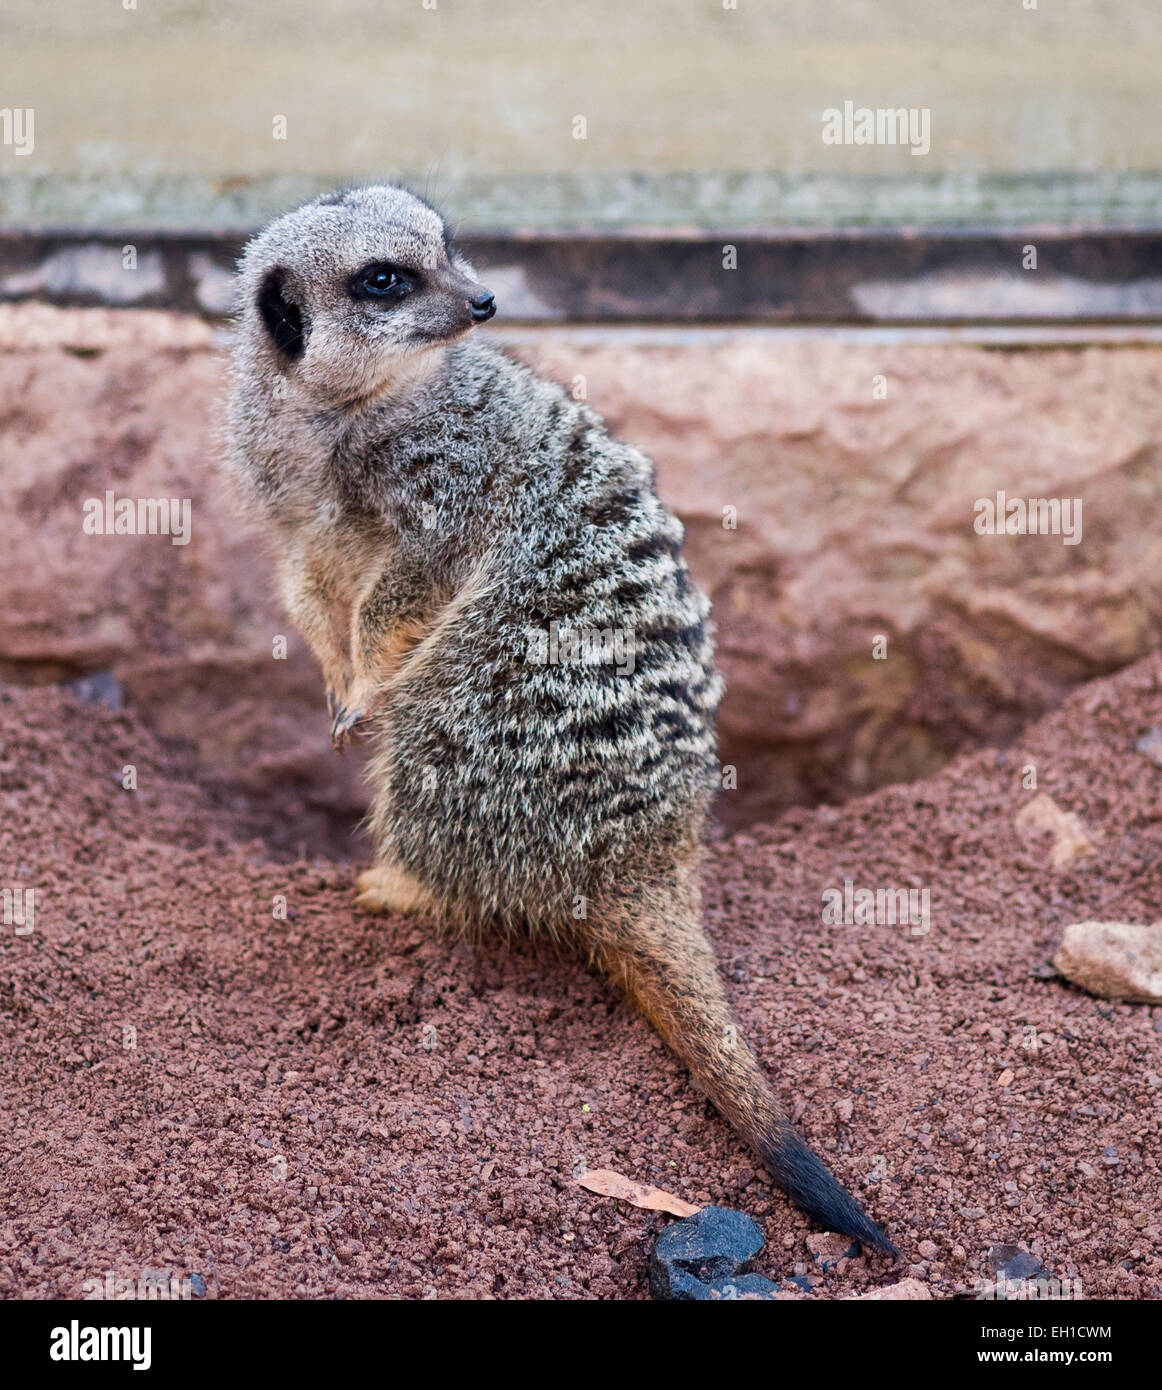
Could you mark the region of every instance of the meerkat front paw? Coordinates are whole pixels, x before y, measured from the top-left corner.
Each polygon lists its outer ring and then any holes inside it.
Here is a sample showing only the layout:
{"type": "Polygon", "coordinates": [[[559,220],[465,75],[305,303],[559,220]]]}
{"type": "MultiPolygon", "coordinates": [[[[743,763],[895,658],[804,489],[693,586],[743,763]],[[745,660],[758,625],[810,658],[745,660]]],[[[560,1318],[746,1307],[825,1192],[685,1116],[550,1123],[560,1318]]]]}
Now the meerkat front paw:
{"type": "Polygon", "coordinates": [[[333,708],[328,709],[332,714],[331,741],[336,751],[342,753],[349,742],[359,741],[359,727],[368,717],[367,711],[358,706],[351,708],[336,702],[333,708]]]}
{"type": "Polygon", "coordinates": [[[357,741],[364,731],[363,727],[379,712],[380,696],[377,688],[357,683],[341,696],[328,690],[328,711],[332,716],[331,738],[334,748],[341,753],[348,743],[357,741]]]}

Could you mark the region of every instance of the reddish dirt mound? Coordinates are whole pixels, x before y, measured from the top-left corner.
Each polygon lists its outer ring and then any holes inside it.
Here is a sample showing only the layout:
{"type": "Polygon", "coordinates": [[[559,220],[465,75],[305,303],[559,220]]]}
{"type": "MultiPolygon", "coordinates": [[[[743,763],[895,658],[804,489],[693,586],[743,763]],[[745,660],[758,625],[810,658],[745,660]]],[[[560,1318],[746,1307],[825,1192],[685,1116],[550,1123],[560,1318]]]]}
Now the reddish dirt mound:
{"type": "Polygon", "coordinates": [[[781,821],[712,846],[707,869],[708,919],[740,1018],[785,1096],[797,1098],[801,1128],[905,1251],[901,1267],[860,1258],[822,1273],[805,1241],[810,1232],[648,1029],[597,980],[543,948],[443,945],[418,923],[361,917],[351,908],[350,865],[272,862],[261,843],[237,844],[238,822],[174,764],[131,714],[82,705],[60,691],[6,691],[0,699],[0,886],[35,888],[34,930],[0,934],[0,1128],[5,1220],[0,1232],[0,1294],[76,1297],[86,1280],[163,1269],[204,1281],[207,1297],[356,1296],[644,1297],[648,1245],[666,1220],[581,1191],[570,1180],[578,1160],[755,1214],[768,1237],[755,1269],[774,1278],[806,1272],[820,1296],[846,1296],[912,1273],[943,1298],[974,1288],[993,1242],[1027,1242],[1052,1275],[1081,1279],[1086,1296],[1162,1297],[1162,1008],[1104,1003],[1052,977],[1045,967],[1067,922],[1094,917],[1150,922],[1162,915],[1162,769],[1134,744],[1162,715],[1162,660],[1154,656],[1116,677],[1085,688],[1006,752],[968,755],[931,780],[781,821]],[[1060,872],[1048,869],[1046,847],[1015,835],[1013,816],[1032,797],[1020,774],[1031,763],[1046,793],[1094,832],[1098,853],[1060,872]],[[931,929],[822,925],[822,893],[861,885],[930,891],[931,929]],[[138,790],[121,789],[124,765],[136,766],[138,790]]]}

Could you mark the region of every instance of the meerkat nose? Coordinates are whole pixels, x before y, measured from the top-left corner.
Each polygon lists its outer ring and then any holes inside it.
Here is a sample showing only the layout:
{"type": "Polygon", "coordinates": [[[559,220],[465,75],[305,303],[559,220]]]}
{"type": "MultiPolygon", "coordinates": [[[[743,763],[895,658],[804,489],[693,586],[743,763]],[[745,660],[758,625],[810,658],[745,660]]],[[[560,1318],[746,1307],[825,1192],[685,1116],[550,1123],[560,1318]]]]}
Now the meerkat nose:
{"type": "Polygon", "coordinates": [[[492,318],[496,311],[495,296],[490,292],[484,291],[469,301],[469,307],[472,318],[477,322],[484,322],[492,318]]]}

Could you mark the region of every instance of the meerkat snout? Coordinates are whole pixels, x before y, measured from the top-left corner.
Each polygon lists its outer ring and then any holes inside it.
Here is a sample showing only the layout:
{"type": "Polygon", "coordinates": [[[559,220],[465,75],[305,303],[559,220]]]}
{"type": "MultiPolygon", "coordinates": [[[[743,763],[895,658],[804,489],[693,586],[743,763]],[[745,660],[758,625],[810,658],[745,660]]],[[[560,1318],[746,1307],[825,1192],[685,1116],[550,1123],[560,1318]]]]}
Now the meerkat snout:
{"type": "Polygon", "coordinates": [[[469,308],[473,319],[477,322],[484,322],[492,318],[496,312],[495,296],[489,291],[484,290],[469,302],[469,308]]]}

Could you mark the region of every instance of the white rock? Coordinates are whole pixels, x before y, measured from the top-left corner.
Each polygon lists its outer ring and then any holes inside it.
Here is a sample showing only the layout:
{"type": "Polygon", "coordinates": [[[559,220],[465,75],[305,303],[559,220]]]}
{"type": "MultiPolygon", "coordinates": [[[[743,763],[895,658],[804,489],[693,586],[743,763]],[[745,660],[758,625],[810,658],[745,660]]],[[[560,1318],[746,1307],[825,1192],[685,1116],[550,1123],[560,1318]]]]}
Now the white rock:
{"type": "Polygon", "coordinates": [[[926,1301],[931,1299],[931,1294],[927,1286],[918,1279],[908,1278],[898,1283],[873,1290],[869,1293],[857,1296],[853,1301],[926,1301]]]}
{"type": "Polygon", "coordinates": [[[1040,793],[1028,802],[1016,816],[1014,824],[1018,833],[1024,840],[1050,834],[1054,839],[1049,851],[1049,862],[1054,869],[1066,868],[1079,859],[1096,853],[1094,841],[1076,813],[1064,811],[1048,794],[1040,793]]]}
{"type": "Polygon", "coordinates": [[[1149,926],[1114,922],[1081,922],[1067,927],[1053,964],[1067,979],[1098,996],[1131,1002],[1162,1003],[1162,921],[1149,926]]]}

